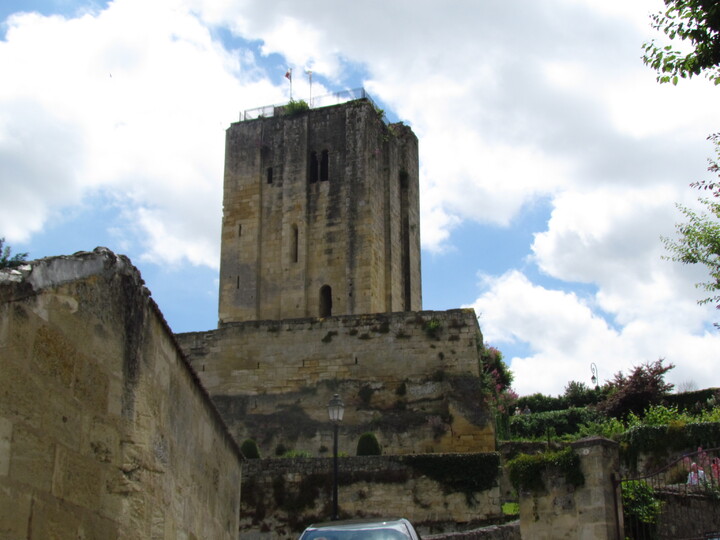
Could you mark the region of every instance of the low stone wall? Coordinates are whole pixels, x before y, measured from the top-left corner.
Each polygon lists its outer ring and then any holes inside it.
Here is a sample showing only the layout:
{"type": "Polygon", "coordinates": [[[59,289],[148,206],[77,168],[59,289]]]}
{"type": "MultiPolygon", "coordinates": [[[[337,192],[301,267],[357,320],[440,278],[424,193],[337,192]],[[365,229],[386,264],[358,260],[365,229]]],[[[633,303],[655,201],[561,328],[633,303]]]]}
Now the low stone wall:
{"type": "MultiPolygon", "coordinates": [[[[497,522],[502,516],[498,483],[499,454],[461,454],[354,457],[339,458],[339,518],[399,516],[408,518],[422,534],[452,531],[490,521],[497,522]]],[[[248,460],[245,464],[241,511],[241,539],[295,538],[309,523],[329,520],[332,510],[332,459],[295,458],[248,460]]]]}
{"type": "Polygon", "coordinates": [[[495,451],[494,420],[483,403],[478,363],[478,345],[483,340],[473,310],[452,310],[440,312],[430,311],[274,321],[257,321],[222,325],[218,330],[177,335],[179,341],[237,441],[249,438],[256,440],[264,457],[274,456],[278,446],[309,452],[312,456],[323,456],[331,444],[332,428],[327,419],[327,402],[337,392],[347,405],[340,435],[340,451],[353,455],[359,435],[367,431],[374,432],[388,454],[495,451]]]}
{"type": "Polygon", "coordinates": [[[187,364],[138,273],[128,260],[101,249],[95,252],[40,260],[15,270],[0,270],[0,497],[0,539],[38,538],[49,539],[118,539],[237,538],[242,457],[204,390],[187,364]]]}
{"type": "Polygon", "coordinates": [[[580,458],[580,467],[585,480],[583,485],[576,487],[565,482],[564,471],[543,474],[545,492],[520,492],[520,521],[522,538],[537,540],[549,540],[591,538],[595,540],[616,539],[617,533],[615,507],[615,489],[612,476],[619,470],[619,455],[617,443],[600,437],[577,441],[571,445],[580,458]]]}
{"type": "Polygon", "coordinates": [[[437,535],[424,535],[422,540],[521,540],[519,521],[514,521],[509,523],[501,525],[485,527],[468,531],[452,533],[445,533],[437,535]]]}
{"type": "Polygon", "coordinates": [[[657,539],[662,540],[673,540],[679,538],[706,538],[706,534],[712,532],[718,533],[713,538],[720,537],[720,504],[717,499],[717,494],[712,492],[706,493],[688,493],[683,489],[679,493],[668,490],[657,490],[656,497],[663,502],[662,509],[658,522],[657,531],[657,539]]]}

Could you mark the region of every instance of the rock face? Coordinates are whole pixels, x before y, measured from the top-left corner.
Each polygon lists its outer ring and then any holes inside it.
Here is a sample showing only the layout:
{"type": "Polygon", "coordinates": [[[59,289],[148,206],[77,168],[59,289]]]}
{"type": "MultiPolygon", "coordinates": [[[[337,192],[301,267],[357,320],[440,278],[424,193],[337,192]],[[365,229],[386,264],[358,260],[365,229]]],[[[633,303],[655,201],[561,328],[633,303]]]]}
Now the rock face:
{"type": "Polygon", "coordinates": [[[16,269],[0,270],[0,506],[0,538],[237,538],[240,491],[241,454],[183,356],[138,273],[128,260],[100,247],[95,252],[39,260],[16,269]]]}

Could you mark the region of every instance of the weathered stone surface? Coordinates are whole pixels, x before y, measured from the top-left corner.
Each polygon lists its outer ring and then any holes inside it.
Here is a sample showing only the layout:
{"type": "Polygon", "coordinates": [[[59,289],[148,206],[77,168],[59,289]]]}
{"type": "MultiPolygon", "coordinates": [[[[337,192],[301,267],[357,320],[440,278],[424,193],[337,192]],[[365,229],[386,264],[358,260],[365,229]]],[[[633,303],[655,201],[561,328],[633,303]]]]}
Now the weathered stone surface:
{"type": "Polygon", "coordinates": [[[233,124],[227,131],[224,185],[219,319],[223,322],[421,310],[418,148],[417,139],[410,128],[401,124],[385,125],[369,100],[362,99],[339,105],[319,108],[290,116],[281,114],[233,124]],[[328,287],[332,307],[326,314],[321,307],[322,287],[328,287]]]}
{"type": "Polygon", "coordinates": [[[483,340],[473,310],[451,310],[442,312],[432,311],[273,321],[256,321],[223,325],[216,331],[182,334],[176,337],[238,442],[248,438],[256,440],[265,456],[273,455],[278,445],[322,456],[320,449],[331,447],[332,430],[327,417],[327,402],[337,392],[346,404],[340,435],[340,450],[353,456],[359,435],[367,431],[375,432],[387,454],[450,452],[486,452],[495,450],[494,422],[483,402],[479,377],[478,346],[483,340]]]}
{"type": "Polygon", "coordinates": [[[241,455],[144,287],[138,273],[127,260],[101,248],[92,253],[39,260],[12,271],[0,270],[0,444],[0,539],[62,539],[237,538],[241,455]]]}
{"type": "Polygon", "coordinates": [[[520,520],[522,537],[543,540],[590,538],[598,540],[614,540],[617,536],[615,505],[615,488],[612,476],[619,470],[619,453],[617,443],[600,437],[594,437],[575,442],[571,445],[580,458],[580,465],[585,481],[583,485],[577,487],[565,484],[564,472],[543,475],[546,492],[521,492],[520,497],[520,520]]]}
{"type": "MultiPolygon", "coordinates": [[[[498,519],[502,516],[497,478],[491,478],[485,490],[462,492],[424,474],[421,468],[413,466],[413,456],[340,457],[338,465],[339,477],[338,502],[340,517],[373,517],[398,515],[408,518],[424,536],[428,531],[455,530],[498,519]]],[[[241,539],[265,539],[296,538],[308,523],[328,520],[331,512],[332,494],[332,459],[295,458],[247,460],[244,472],[243,502],[241,508],[241,539]]],[[[468,456],[452,454],[430,456],[430,460],[437,462],[437,470],[452,466],[454,461],[460,462],[468,456]]]]}

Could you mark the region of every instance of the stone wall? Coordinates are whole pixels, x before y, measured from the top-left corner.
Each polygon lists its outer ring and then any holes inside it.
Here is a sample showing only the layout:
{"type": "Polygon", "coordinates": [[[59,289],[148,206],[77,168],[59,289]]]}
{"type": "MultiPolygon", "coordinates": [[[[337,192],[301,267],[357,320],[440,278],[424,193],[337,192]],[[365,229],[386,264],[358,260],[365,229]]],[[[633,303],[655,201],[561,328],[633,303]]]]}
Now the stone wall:
{"type": "Polygon", "coordinates": [[[374,432],[388,454],[447,452],[486,452],[495,450],[493,418],[483,404],[478,362],[478,347],[482,339],[474,312],[470,310],[450,310],[275,321],[257,321],[222,325],[218,330],[177,335],[178,339],[237,441],[249,438],[256,440],[264,456],[273,456],[279,445],[309,452],[312,456],[322,456],[331,446],[332,429],[327,416],[327,402],[337,392],[346,403],[345,416],[340,429],[340,451],[354,456],[357,438],[365,431],[374,432]]]}
{"type": "MultiPolygon", "coordinates": [[[[338,512],[340,519],[399,516],[408,518],[423,536],[430,532],[468,528],[475,524],[501,519],[502,515],[497,481],[499,458],[497,454],[468,455],[452,454],[425,456],[384,456],[339,458],[339,476],[338,512]]],[[[330,520],[332,504],[332,459],[295,459],[248,460],[245,465],[241,514],[241,538],[245,540],[260,539],[295,538],[310,523],[330,520]]]]}
{"type": "Polygon", "coordinates": [[[0,539],[72,539],[83,538],[164,539],[237,538],[240,489],[241,455],[212,404],[183,357],[161,315],[129,261],[100,248],[94,252],[36,261],[15,270],[0,270],[0,498],[0,539]]]}
{"type": "Polygon", "coordinates": [[[663,503],[657,526],[657,539],[662,540],[673,540],[679,538],[715,538],[720,537],[720,504],[717,497],[717,492],[694,493],[686,491],[684,486],[680,489],[661,489],[656,492],[656,496],[663,503]],[[708,534],[715,531],[714,535],[708,534]]]}
{"type": "Polygon", "coordinates": [[[500,525],[483,527],[482,528],[466,531],[433,535],[424,535],[422,540],[521,540],[520,527],[518,520],[500,525]]]}
{"type": "Polygon", "coordinates": [[[543,479],[546,490],[542,492],[520,492],[520,521],[522,538],[531,538],[535,540],[553,540],[587,538],[595,540],[617,539],[617,532],[615,506],[615,489],[612,476],[619,471],[619,455],[617,443],[603,438],[591,438],[572,443],[572,447],[579,456],[581,469],[585,479],[584,485],[576,487],[565,482],[564,471],[559,471],[555,474],[544,474],[543,479]]]}

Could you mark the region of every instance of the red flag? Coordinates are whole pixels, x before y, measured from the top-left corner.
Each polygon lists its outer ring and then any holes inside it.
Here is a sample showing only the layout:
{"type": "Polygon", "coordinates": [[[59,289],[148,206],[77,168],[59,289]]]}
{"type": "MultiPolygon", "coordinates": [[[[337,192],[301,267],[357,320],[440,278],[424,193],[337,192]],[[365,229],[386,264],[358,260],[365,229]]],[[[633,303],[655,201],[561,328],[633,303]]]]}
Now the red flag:
{"type": "Polygon", "coordinates": [[[286,71],[285,77],[289,79],[291,82],[292,78],[292,68],[288,68],[287,73],[286,71]]]}

